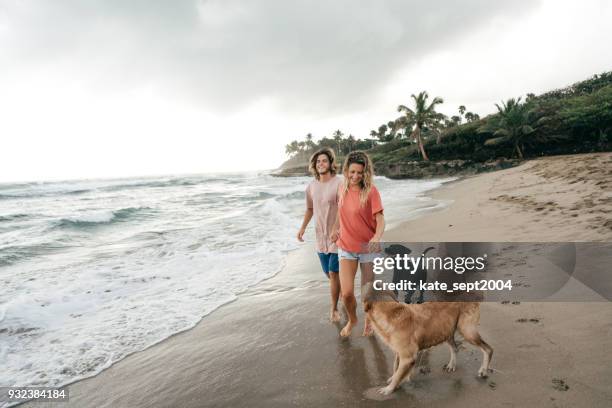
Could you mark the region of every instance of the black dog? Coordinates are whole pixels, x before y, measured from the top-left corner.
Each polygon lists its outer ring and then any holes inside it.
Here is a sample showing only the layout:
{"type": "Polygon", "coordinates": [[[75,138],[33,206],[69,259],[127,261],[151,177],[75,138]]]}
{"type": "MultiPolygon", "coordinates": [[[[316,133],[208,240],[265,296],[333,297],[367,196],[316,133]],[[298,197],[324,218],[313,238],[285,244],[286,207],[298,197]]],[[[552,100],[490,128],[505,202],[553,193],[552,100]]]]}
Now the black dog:
{"type": "MultiPolygon", "coordinates": [[[[421,282],[427,282],[428,277],[426,268],[421,265],[414,273],[409,269],[399,269],[394,267],[393,275],[392,279],[393,283],[398,283],[402,280],[412,282],[419,288],[421,282]]],[[[394,257],[398,255],[402,256],[411,254],[412,252],[410,249],[402,245],[397,244],[393,244],[384,249],[385,254],[394,257]]],[[[412,303],[412,298],[416,290],[411,291],[405,291],[404,302],[409,304],[412,303]]],[[[424,291],[419,289],[419,295],[417,298],[416,303],[423,303],[424,299],[424,291]]],[[[422,253],[425,254],[435,247],[429,247],[422,253]]],[[[394,290],[395,294],[398,295],[397,290],[394,290]]],[[[409,267],[413,265],[408,262],[409,267]]]]}

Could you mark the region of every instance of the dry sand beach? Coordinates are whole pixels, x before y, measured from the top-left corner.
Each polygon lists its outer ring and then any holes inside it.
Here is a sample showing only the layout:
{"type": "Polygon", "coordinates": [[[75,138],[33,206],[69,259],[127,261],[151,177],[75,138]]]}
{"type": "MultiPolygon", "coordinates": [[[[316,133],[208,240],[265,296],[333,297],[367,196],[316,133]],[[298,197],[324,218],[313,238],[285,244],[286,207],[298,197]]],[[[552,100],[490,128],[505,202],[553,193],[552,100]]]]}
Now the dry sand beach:
{"type": "MultiPolygon", "coordinates": [[[[356,329],[349,340],[341,340],[338,334],[341,327],[328,323],[328,288],[311,244],[290,254],[284,271],[203,319],[194,329],[176,335],[144,351],[133,354],[95,377],[71,385],[69,404],[26,403],[27,407],[177,407],[386,406],[471,407],[475,406],[612,407],[612,304],[605,301],[582,303],[484,303],[481,309],[481,334],[495,349],[492,364],[494,371],[485,381],[476,378],[481,352],[467,344],[459,347],[457,372],[446,374],[441,368],[448,358],[446,346],[435,347],[417,369],[411,384],[406,384],[382,403],[374,392],[389,376],[393,366],[391,353],[378,339],[361,337],[356,329]]],[[[446,209],[407,222],[385,234],[387,241],[612,241],[612,154],[599,154],[552,157],[529,161],[518,167],[459,180],[431,193],[434,197],[451,203],[446,209]]]]}

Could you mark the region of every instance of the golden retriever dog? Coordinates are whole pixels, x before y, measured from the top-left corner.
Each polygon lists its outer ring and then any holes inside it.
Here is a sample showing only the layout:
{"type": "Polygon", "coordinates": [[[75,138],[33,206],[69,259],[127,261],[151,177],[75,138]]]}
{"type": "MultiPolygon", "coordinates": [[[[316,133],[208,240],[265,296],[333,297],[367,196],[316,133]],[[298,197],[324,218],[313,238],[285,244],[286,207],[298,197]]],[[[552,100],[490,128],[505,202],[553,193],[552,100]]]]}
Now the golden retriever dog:
{"type": "Polygon", "coordinates": [[[477,375],[481,377],[486,377],[488,372],[493,350],[481,337],[477,329],[480,314],[478,302],[428,302],[421,304],[405,304],[397,302],[392,291],[375,290],[372,283],[366,283],[362,289],[362,301],[365,312],[369,318],[375,332],[395,353],[394,372],[388,381],[388,386],[384,387],[379,390],[382,394],[389,395],[405,380],[410,382],[410,372],[414,365],[418,352],[445,342],[450,347],[450,361],[443,368],[448,372],[455,372],[456,362],[456,345],[454,339],[456,329],[462,334],[466,341],[480,348],[483,353],[483,361],[477,375]]]}

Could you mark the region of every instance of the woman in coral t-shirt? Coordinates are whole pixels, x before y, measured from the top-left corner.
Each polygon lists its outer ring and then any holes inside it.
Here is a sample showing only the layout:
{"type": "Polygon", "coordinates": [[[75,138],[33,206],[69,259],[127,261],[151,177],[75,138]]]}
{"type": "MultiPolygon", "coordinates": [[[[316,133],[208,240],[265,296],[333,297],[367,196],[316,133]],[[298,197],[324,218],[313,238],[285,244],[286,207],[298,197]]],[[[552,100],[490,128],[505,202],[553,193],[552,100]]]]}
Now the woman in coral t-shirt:
{"type": "MultiPolygon", "coordinates": [[[[331,239],[336,242],[340,261],[340,283],[343,302],[349,318],[348,322],[341,332],[341,336],[346,337],[350,335],[352,328],[357,324],[356,301],[354,291],[354,281],[359,263],[361,271],[361,285],[373,280],[373,259],[380,255],[380,242],[384,229],[385,224],[382,204],[379,192],[373,184],[373,166],[371,160],[365,152],[357,151],[351,153],[346,157],[343,167],[344,180],[339,189],[339,205],[338,216],[331,235],[331,239]]],[[[366,317],[363,335],[367,336],[373,333],[366,317]]]]}

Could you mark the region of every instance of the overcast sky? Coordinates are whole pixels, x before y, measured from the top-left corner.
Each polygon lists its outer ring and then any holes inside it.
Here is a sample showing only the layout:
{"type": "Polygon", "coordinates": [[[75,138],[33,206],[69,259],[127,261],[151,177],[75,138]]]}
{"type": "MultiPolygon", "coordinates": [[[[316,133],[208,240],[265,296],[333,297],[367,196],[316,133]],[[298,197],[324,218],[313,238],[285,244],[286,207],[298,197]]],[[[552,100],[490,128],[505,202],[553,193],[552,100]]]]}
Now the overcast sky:
{"type": "Polygon", "coordinates": [[[375,1],[343,0],[0,0],[0,181],[67,179],[270,169],[282,164],[285,144],[312,131],[316,140],[338,129],[362,138],[372,129],[397,117],[396,105],[410,103],[410,94],[425,90],[446,100],[439,110],[452,116],[461,103],[482,116],[491,113],[501,99],[562,87],[612,68],[612,2],[605,0],[525,0],[503,1],[479,0],[379,0],[375,1]]]}

